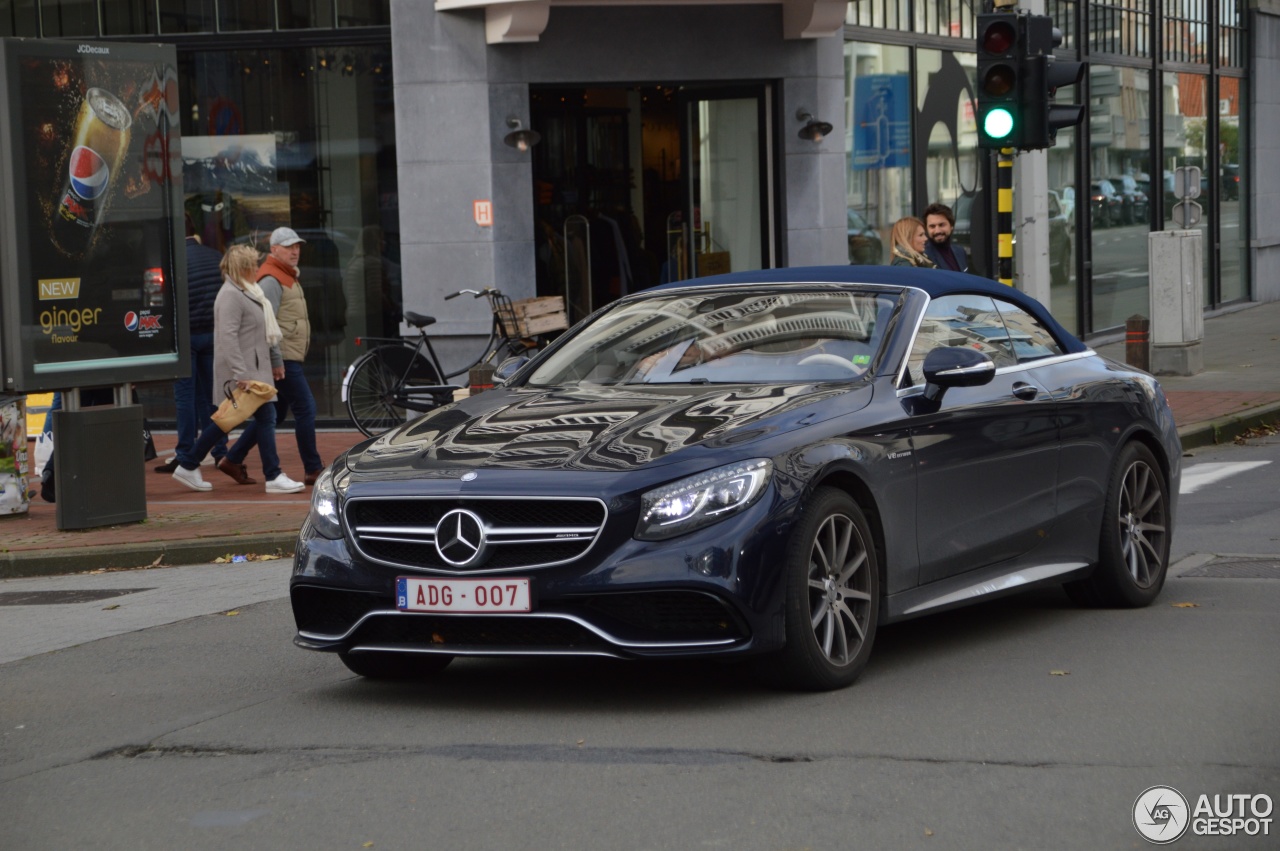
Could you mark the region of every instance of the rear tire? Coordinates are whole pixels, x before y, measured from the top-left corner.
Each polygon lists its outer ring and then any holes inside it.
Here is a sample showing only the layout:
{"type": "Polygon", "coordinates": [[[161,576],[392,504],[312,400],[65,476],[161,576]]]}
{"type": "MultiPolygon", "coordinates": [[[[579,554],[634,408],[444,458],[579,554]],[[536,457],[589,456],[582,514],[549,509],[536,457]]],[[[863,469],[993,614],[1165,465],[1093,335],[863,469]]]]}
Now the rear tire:
{"type": "Polygon", "coordinates": [[[785,648],[762,661],[762,673],[772,682],[803,690],[818,691],[847,687],[856,680],[867,663],[875,637],[879,608],[879,566],[869,526],[861,509],[847,493],[831,488],[821,488],[812,495],[792,533],[786,565],[785,648]]]}
{"type": "Polygon", "coordinates": [[[375,348],[354,363],[347,387],[346,407],[348,413],[356,427],[366,436],[375,437],[407,421],[407,409],[396,400],[396,389],[401,379],[408,372],[409,383],[433,386],[443,384],[433,365],[422,358],[414,359],[415,350],[402,346],[391,345],[375,348]]]}
{"type": "Polygon", "coordinates": [[[384,680],[415,680],[426,679],[443,670],[454,660],[452,656],[437,654],[381,652],[339,652],[339,657],[346,667],[354,673],[367,679],[384,680]]]}
{"type": "Polygon", "coordinates": [[[1158,596],[1166,579],[1171,538],[1168,488],[1163,472],[1150,449],[1138,442],[1130,442],[1121,451],[1112,472],[1104,505],[1098,565],[1087,579],[1065,584],[1064,588],[1073,601],[1080,605],[1096,607],[1141,607],[1149,605],[1158,596]]]}

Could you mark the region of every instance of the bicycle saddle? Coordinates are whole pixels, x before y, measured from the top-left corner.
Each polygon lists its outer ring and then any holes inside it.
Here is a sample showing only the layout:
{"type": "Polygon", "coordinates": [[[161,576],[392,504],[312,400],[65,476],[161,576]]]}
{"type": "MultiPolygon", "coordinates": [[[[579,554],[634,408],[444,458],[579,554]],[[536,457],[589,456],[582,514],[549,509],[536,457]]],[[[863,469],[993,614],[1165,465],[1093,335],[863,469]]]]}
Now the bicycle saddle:
{"type": "Polygon", "coordinates": [[[409,324],[420,329],[436,322],[435,318],[431,316],[420,314],[410,311],[405,311],[403,314],[404,320],[409,324]]]}

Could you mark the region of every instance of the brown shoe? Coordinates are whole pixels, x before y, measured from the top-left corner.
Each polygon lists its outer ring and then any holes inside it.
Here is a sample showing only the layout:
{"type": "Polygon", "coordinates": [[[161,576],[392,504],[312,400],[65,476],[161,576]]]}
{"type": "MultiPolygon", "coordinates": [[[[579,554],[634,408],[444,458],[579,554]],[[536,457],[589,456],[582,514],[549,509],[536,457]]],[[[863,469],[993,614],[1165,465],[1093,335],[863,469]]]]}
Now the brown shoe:
{"type": "Polygon", "coordinates": [[[312,472],[306,472],[304,478],[304,484],[308,486],[313,486],[318,477],[323,471],[323,469],[312,472]]]}
{"type": "Polygon", "coordinates": [[[179,463],[176,456],[166,462],[155,466],[153,471],[160,473],[172,474],[179,467],[179,463]]]}
{"type": "Polygon", "coordinates": [[[237,464],[224,457],[217,465],[218,469],[236,481],[237,484],[246,485],[257,484],[256,480],[248,476],[245,464],[237,464]]]}

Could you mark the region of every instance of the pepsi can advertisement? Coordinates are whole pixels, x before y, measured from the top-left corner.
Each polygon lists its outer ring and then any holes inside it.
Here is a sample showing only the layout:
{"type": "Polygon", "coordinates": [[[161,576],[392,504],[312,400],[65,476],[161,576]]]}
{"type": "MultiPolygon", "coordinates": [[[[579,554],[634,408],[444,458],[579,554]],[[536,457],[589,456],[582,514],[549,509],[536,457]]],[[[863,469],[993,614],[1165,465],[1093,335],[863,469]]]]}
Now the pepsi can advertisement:
{"type": "Polygon", "coordinates": [[[0,111],[0,244],[15,250],[0,253],[4,314],[1,323],[5,391],[34,392],[183,377],[189,370],[186,336],[184,231],[176,49],[167,45],[0,39],[6,104],[0,111]]]}

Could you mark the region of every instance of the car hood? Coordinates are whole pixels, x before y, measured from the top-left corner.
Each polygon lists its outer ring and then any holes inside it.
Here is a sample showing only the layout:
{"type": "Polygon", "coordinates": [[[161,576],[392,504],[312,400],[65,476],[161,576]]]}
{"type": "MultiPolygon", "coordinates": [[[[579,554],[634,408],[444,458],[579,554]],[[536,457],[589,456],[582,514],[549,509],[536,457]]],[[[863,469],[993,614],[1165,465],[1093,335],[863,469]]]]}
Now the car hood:
{"type": "Polygon", "coordinates": [[[432,471],[452,477],[465,468],[552,469],[618,472],[672,461],[677,453],[696,447],[740,446],[867,406],[872,396],[871,384],[835,385],[825,384],[741,386],[630,386],[559,389],[499,388],[439,409],[352,450],[345,463],[358,480],[396,478],[396,472],[415,477],[430,476],[432,471]]]}

